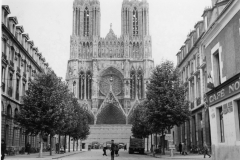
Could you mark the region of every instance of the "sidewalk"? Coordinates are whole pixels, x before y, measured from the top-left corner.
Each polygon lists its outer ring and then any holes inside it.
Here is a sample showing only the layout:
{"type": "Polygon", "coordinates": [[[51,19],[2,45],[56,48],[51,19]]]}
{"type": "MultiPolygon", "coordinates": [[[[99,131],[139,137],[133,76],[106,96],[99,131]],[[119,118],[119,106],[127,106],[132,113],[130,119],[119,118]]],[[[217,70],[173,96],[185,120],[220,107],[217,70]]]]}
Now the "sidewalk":
{"type": "Polygon", "coordinates": [[[87,150],[78,151],[74,151],[74,153],[71,149],[71,153],[70,151],[69,153],[67,149],[66,153],[60,154],[55,154],[55,151],[53,151],[51,157],[50,155],[50,151],[48,152],[43,152],[42,154],[42,158],[38,158],[39,154],[40,153],[33,153],[29,155],[27,154],[20,154],[13,156],[5,156],[5,159],[8,160],[51,160],[56,159],[56,160],[60,158],[61,158],[75,154],[81,153],[86,151],[87,150]]]}
{"type": "MultiPolygon", "coordinates": [[[[200,154],[196,154],[188,153],[188,155],[182,155],[178,152],[174,152],[174,153],[173,157],[170,157],[170,151],[165,151],[165,155],[161,155],[160,153],[156,154],[155,155],[156,158],[172,159],[192,159],[197,160],[204,159],[204,155],[202,154],[198,155],[200,154]]],[[[153,154],[149,152],[146,153],[150,156],[153,156],[153,154]]],[[[210,160],[213,158],[209,158],[206,154],[206,159],[210,160]]]]}

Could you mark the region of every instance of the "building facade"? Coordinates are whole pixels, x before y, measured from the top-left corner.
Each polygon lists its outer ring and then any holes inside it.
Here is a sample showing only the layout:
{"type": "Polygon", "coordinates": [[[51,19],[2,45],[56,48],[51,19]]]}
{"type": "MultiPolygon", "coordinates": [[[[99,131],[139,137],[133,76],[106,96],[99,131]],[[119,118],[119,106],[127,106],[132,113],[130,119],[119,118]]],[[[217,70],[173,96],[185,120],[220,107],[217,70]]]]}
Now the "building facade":
{"type": "Polygon", "coordinates": [[[209,109],[212,143],[212,152],[214,160],[223,160],[228,159],[235,160],[239,159],[240,151],[240,1],[238,0],[219,1],[213,0],[213,7],[205,12],[203,16],[205,21],[207,22],[206,26],[207,30],[202,40],[202,46],[204,46],[204,53],[206,57],[208,80],[206,98],[209,109]]]}
{"type": "Polygon", "coordinates": [[[103,131],[96,134],[91,134],[88,139],[89,141],[97,141],[102,143],[111,139],[106,132],[118,133],[122,132],[115,137],[121,141],[129,141],[129,136],[132,134],[129,128],[131,123],[131,114],[135,107],[146,97],[145,93],[151,70],[154,66],[151,50],[151,37],[149,34],[149,6],[146,0],[139,1],[137,0],[125,0],[122,2],[121,25],[121,36],[117,37],[114,33],[111,26],[108,34],[104,37],[100,37],[101,19],[100,2],[97,0],[75,0],[73,3],[73,31],[71,37],[70,48],[70,58],[68,62],[66,78],[69,88],[79,100],[80,104],[89,111],[93,119],[92,124],[93,133],[97,130],[103,131]],[[101,127],[98,129],[95,127],[101,127]]]}
{"type": "Polygon", "coordinates": [[[39,141],[37,136],[30,136],[24,134],[24,128],[22,128],[15,123],[14,124],[14,120],[15,114],[19,112],[22,104],[22,97],[25,93],[28,88],[28,83],[33,79],[35,74],[42,72],[46,72],[48,65],[42,55],[38,50],[38,48],[34,46],[34,42],[30,39],[28,34],[24,32],[23,26],[18,25],[17,17],[9,17],[10,11],[9,6],[3,4],[2,9],[2,54],[1,87],[1,113],[2,117],[1,122],[1,138],[5,140],[8,147],[13,147],[17,152],[21,150],[25,146],[26,142],[30,142],[31,146],[34,148],[38,147],[38,143],[39,141]]]}
{"type": "Polygon", "coordinates": [[[239,109],[239,102],[240,92],[239,87],[240,43],[240,17],[239,13],[240,5],[240,0],[228,0],[224,1],[220,0],[212,0],[212,6],[205,9],[202,16],[203,20],[198,22],[195,26],[195,29],[189,35],[184,45],[177,55],[178,61],[178,66],[181,72],[181,77],[183,84],[187,89],[186,99],[190,101],[190,105],[189,109],[193,112],[189,122],[185,122],[181,127],[176,127],[173,131],[175,135],[175,144],[179,144],[179,142],[184,142],[191,147],[196,145],[200,149],[205,141],[211,148],[214,159],[218,160],[225,159],[238,159],[237,155],[239,155],[239,109]]]}
{"type": "Polygon", "coordinates": [[[209,118],[209,114],[208,110],[205,110],[204,94],[206,91],[207,76],[206,65],[206,58],[204,54],[204,50],[201,44],[202,37],[204,36],[206,30],[204,27],[204,21],[199,21],[194,25],[194,30],[189,33],[186,40],[184,44],[180,49],[180,50],[177,54],[177,66],[180,71],[180,78],[182,82],[186,89],[186,100],[190,101],[189,110],[191,111],[191,115],[190,119],[179,127],[174,127],[172,133],[174,137],[174,142],[177,146],[180,143],[185,143],[189,152],[193,148],[202,148],[205,141],[211,147],[211,139],[209,118]]]}

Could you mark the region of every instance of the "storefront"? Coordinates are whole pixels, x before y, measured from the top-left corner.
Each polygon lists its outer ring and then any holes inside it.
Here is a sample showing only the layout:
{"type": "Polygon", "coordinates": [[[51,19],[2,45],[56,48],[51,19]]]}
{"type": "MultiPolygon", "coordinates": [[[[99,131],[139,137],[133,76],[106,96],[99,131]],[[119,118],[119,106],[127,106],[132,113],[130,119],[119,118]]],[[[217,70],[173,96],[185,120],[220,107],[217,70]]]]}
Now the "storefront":
{"type": "Polygon", "coordinates": [[[212,153],[215,160],[228,159],[234,160],[239,159],[240,151],[240,73],[239,73],[218,86],[207,93],[207,101],[208,101],[211,130],[212,144],[212,153]]]}

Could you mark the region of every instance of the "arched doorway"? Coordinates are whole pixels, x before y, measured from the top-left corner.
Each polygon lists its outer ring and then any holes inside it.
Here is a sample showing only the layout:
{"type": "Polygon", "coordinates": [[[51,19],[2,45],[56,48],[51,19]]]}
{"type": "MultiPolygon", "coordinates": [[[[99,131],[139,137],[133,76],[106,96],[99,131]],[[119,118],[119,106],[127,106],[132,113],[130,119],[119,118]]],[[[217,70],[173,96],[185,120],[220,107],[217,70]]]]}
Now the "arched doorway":
{"type": "Polygon", "coordinates": [[[96,124],[126,124],[126,118],[121,109],[116,106],[113,104],[110,104],[106,105],[98,115],[96,124]]]}

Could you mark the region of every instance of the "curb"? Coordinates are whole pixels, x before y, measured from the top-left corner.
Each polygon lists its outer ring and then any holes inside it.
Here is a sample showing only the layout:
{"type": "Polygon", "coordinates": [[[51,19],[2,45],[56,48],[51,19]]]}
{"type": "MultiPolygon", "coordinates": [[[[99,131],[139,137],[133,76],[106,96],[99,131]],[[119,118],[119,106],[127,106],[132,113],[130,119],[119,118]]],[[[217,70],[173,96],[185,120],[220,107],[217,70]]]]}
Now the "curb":
{"type": "Polygon", "coordinates": [[[86,151],[80,151],[78,152],[72,152],[68,154],[64,155],[57,155],[54,157],[55,156],[51,157],[44,157],[40,158],[36,157],[17,157],[17,156],[13,158],[14,157],[5,157],[6,160],[51,160],[56,159],[54,160],[61,158],[69,156],[76,154],[78,154],[86,151]]]}
{"type": "Polygon", "coordinates": [[[52,159],[56,159],[65,157],[76,154],[81,153],[86,151],[83,151],[76,153],[77,152],[70,154],[57,157],[53,157],[52,159]]]}

